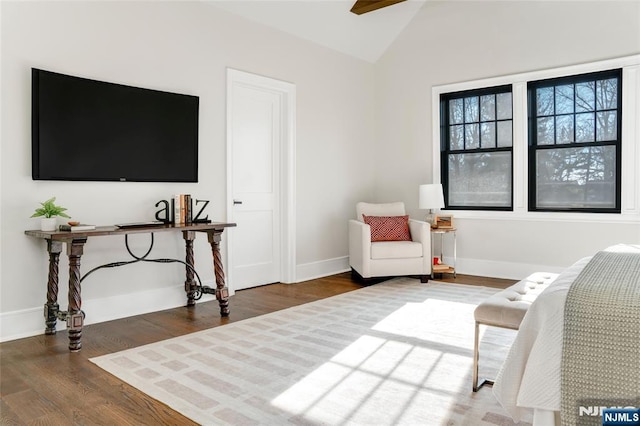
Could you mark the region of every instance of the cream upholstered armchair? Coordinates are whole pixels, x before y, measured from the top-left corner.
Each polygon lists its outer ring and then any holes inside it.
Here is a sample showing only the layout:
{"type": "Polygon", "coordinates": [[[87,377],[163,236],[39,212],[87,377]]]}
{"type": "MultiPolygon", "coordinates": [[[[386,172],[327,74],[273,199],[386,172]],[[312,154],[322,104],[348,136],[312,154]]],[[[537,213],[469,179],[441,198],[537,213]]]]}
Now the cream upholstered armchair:
{"type": "Polygon", "coordinates": [[[421,282],[427,282],[431,272],[431,241],[430,224],[425,222],[411,219],[406,215],[403,202],[376,204],[359,202],[356,207],[356,219],[349,220],[349,260],[352,271],[356,272],[363,278],[416,275],[420,276],[421,282]]]}

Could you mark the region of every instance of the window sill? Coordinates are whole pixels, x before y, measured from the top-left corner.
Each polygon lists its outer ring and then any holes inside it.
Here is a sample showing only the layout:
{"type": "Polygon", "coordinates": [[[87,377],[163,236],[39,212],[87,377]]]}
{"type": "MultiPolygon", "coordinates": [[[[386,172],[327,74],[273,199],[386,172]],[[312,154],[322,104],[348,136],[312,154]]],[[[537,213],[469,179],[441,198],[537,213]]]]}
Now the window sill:
{"type": "Polygon", "coordinates": [[[507,220],[537,222],[557,222],[590,223],[633,224],[640,224],[640,214],[618,213],[614,214],[596,213],[570,213],[548,212],[508,211],[445,210],[441,210],[446,213],[453,215],[454,219],[493,220],[507,220]]]}

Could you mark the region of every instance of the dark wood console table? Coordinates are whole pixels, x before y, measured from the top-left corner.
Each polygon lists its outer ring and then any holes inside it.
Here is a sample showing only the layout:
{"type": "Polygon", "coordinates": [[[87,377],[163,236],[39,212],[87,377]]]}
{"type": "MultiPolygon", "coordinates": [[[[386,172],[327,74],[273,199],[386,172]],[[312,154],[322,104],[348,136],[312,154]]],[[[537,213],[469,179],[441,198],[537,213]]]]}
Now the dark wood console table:
{"type": "MultiPolygon", "coordinates": [[[[80,261],[87,238],[104,236],[125,235],[139,233],[150,233],[176,231],[182,232],[186,248],[186,272],[185,291],[187,295],[187,306],[195,306],[196,294],[208,293],[216,295],[222,316],[229,316],[228,294],[220,251],[221,235],[225,228],[237,226],[233,223],[215,223],[176,225],[171,224],[122,228],[114,226],[97,227],[89,231],[75,231],[71,232],[30,230],[25,231],[26,235],[46,240],[49,257],[49,266],[47,286],[47,297],[44,313],[46,326],[45,334],[55,334],[57,320],[67,320],[70,351],[79,351],[82,346],[81,340],[84,315],[81,309],[81,284],[80,261]],[[195,283],[194,274],[193,242],[197,231],[206,233],[212,249],[216,288],[214,289],[195,283]],[[63,243],[66,244],[67,254],[69,261],[68,312],[60,311],[58,303],[58,265],[63,243]]],[[[135,259],[144,260],[135,256],[129,252],[135,259]]]]}

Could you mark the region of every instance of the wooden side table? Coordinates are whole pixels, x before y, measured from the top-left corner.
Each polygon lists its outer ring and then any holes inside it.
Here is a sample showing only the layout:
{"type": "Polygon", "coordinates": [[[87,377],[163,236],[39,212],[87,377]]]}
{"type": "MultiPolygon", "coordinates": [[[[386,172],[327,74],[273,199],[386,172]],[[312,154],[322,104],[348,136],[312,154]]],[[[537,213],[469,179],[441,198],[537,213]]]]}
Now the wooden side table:
{"type": "Polygon", "coordinates": [[[431,278],[434,279],[436,273],[446,273],[453,274],[454,278],[456,277],[456,256],[457,258],[456,249],[456,228],[432,228],[431,231],[432,238],[431,239],[431,243],[432,255],[435,254],[434,245],[434,235],[439,233],[440,239],[440,253],[439,258],[441,263],[435,266],[433,261],[431,262],[432,266],[431,278]],[[453,239],[453,265],[448,265],[443,263],[443,251],[444,239],[446,235],[451,235],[453,239]]]}
{"type": "Polygon", "coordinates": [[[80,271],[80,262],[87,239],[101,236],[125,235],[125,244],[134,261],[114,262],[100,266],[88,272],[85,276],[100,268],[120,266],[139,261],[148,261],[156,263],[165,263],[175,261],[185,264],[186,270],[185,290],[187,298],[187,306],[194,306],[197,300],[203,293],[214,294],[219,303],[221,316],[228,316],[230,312],[228,289],[226,285],[220,250],[221,235],[226,227],[235,227],[236,223],[225,223],[215,222],[203,224],[169,224],[158,226],[144,226],[125,228],[110,226],[97,227],[93,230],[81,231],[51,231],[29,230],[25,231],[26,235],[46,240],[49,257],[49,267],[47,287],[47,300],[44,313],[46,327],[45,334],[56,334],[57,320],[66,321],[69,340],[69,350],[73,352],[80,351],[82,346],[81,339],[85,313],[81,310],[81,282],[83,278],[80,271]],[[195,281],[193,242],[197,232],[206,233],[212,250],[216,288],[201,285],[200,280],[195,281]],[[146,259],[153,246],[153,233],[169,231],[182,232],[185,243],[186,256],[184,262],[176,259],[146,259]],[[69,261],[68,311],[61,311],[57,302],[59,289],[58,282],[59,260],[63,245],[66,244],[69,261]],[[131,252],[126,242],[126,236],[135,233],[148,233],[152,236],[150,249],[144,256],[138,257],[131,252]]]}

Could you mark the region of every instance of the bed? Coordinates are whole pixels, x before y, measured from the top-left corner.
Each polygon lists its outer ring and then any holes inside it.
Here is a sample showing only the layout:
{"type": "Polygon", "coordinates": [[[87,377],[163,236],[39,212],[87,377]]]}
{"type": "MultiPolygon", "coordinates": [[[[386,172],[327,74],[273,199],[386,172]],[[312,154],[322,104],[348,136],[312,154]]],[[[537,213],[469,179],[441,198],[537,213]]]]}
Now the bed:
{"type": "MultiPolygon", "coordinates": [[[[515,340],[497,376],[493,389],[494,395],[514,420],[518,421],[525,412],[534,409],[534,426],[559,426],[562,411],[563,425],[567,424],[567,413],[562,407],[568,386],[579,387],[567,379],[574,372],[567,372],[568,359],[567,352],[572,347],[563,348],[563,341],[572,334],[565,330],[565,315],[575,315],[565,313],[565,304],[575,282],[595,281],[608,287],[617,287],[614,294],[626,303],[630,300],[635,309],[630,318],[638,327],[626,330],[632,346],[640,349],[640,305],[636,304],[640,297],[640,246],[621,244],[607,249],[593,256],[581,259],[561,273],[553,283],[539,295],[524,317],[515,340]],[[620,270],[610,267],[611,259],[624,258],[626,266],[620,270]],[[630,284],[616,285],[623,282],[630,284]]],[[[632,384],[623,392],[631,394],[632,403],[637,403],[640,398],[640,380],[636,384],[632,384]]],[[[631,368],[631,377],[640,378],[640,365],[636,351],[634,364],[631,368]]],[[[597,353],[596,349],[590,350],[580,347],[580,352],[597,353]]],[[[575,296],[569,296],[568,310],[575,296]]],[[[591,326],[591,320],[582,322],[591,326]]],[[[598,359],[589,361],[598,365],[598,359]]]]}

